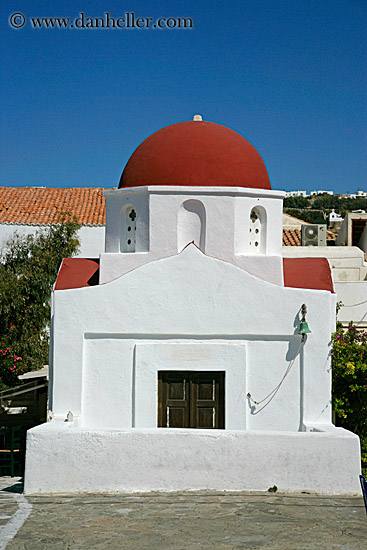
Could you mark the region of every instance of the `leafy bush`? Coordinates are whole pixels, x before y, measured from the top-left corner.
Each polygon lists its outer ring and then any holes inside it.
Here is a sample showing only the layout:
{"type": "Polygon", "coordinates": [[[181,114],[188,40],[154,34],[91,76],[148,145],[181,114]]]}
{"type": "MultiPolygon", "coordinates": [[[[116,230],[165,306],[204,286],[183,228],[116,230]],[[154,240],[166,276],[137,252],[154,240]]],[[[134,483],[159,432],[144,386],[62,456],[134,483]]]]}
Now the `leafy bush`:
{"type": "Polygon", "coordinates": [[[361,441],[362,459],[362,469],[367,476],[367,332],[358,328],[351,323],[346,331],[339,326],[333,336],[332,360],[333,378],[333,406],[336,416],[336,424],[349,430],[359,435],[361,441]]]}
{"type": "Polygon", "coordinates": [[[48,363],[48,353],[49,345],[48,328],[50,320],[50,298],[52,290],[62,259],[72,255],[77,251],[79,244],[77,233],[80,226],[75,219],[66,216],[61,219],[61,223],[51,225],[33,235],[22,236],[17,234],[7,242],[0,259],[0,344],[4,343],[8,349],[7,354],[23,358],[23,368],[25,372],[38,369],[48,363]]]}
{"type": "Polygon", "coordinates": [[[0,342],[0,391],[20,384],[18,376],[23,373],[23,368],[22,357],[19,357],[11,351],[10,347],[6,346],[6,342],[0,342]]]}
{"type": "Polygon", "coordinates": [[[308,210],[302,210],[286,208],[284,210],[285,213],[302,220],[309,223],[316,224],[326,224],[326,222],[322,211],[320,210],[306,209],[308,210]]]}

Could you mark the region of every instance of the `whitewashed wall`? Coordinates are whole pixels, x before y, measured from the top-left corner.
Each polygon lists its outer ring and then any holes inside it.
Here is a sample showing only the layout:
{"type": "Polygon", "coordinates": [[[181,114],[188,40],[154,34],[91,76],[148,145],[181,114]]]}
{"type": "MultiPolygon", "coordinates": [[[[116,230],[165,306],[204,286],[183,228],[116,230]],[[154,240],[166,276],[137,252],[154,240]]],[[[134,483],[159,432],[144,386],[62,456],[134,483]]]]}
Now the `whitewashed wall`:
{"type": "Polygon", "coordinates": [[[358,282],[345,282],[343,283],[339,282],[335,283],[335,290],[337,294],[338,300],[342,302],[343,304],[338,314],[338,320],[346,325],[351,321],[361,328],[367,329],[367,281],[362,281],[358,282]]]}
{"type": "Polygon", "coordinates": [[[196,245],[206,254],[229,262],[260,278],[283,286],[282,245],[282,206],[283,192],[258,189],[212,187],[211,189],[196,187],[152,186],[136,188],[105,191],[106,205],[106,252],[101,257],[100,281],[104,283],[112,280],[148,262],[179,253],[190,242],[197,239],[196,245]],[[121,253],[121,227],[124,218],[122,214],[127,207],[133,207],[136,212],[136,245],[135,252],[121,253]],[[250,231],[251,225],[250,214],[253,208],[258,208],[262,217],[261,232],[261,241],[257,250],[250,245],[251,237],[250,231]]]}
{"type": "MultiPolygon", "coordinates": [[[[212,353],[213,361],[197,368],[210,371],[211,365],[221,364],[218,344],[233,343],[225,348],[227,360],[236,365],[237,376],[231,383],[251,392],[256,400],[265,396],[281,379],[291,359],[296,359],[292,372],[275,398],[261,411],[240,407],[226,419],[232,426],[244,425],[244,414],[253,429],[273,429],[298,430],[304,424],[316,422],[327,423],[331,419],[329,344],[334,321],[335,296],[326,291],[312,291],[281,287],[262,281],[227,263],[206,256],[191,244],[179,255],[148,264],[109,283],[95,287],[54,292],[54,312],[53,383],[52,408],[56,417],[64,420],[69,410],[86,426],[105,425],[126,428],[133,427],[133,402],[142,391],[151,396],[151,390],[136,388],[142,344],[149,344],[159,351],[163,345],[196,343],[212,353]],[[300,344],[297,328],[301,303],[308,305],[308,320],[312,331],[301,355],[297,354],[300,344]],[[236,351],[242,344],[248,359],[239,362],[236,351]]],[[[152,427],[152,415],[147,413],[144,420],[139,416],[139,427],[152,427]]],[[[163,360],[152,360],[152,364],[162,364],[163,360]]]]}
{"type": "MultiPolygon", "coordinates": [[[[78,236],[80,240],[80,249],[76,257],[89,258],[98,258],[100,254],[104,251],[105,231],[105,226],[82,226],[78,233],[78,236]]],[[[14,224],[0,224],[0,249],[5,246],[5,243],[16,233],[23,235],[35,234],[39,230],[43,228],[44,226],[14,224]]]]}

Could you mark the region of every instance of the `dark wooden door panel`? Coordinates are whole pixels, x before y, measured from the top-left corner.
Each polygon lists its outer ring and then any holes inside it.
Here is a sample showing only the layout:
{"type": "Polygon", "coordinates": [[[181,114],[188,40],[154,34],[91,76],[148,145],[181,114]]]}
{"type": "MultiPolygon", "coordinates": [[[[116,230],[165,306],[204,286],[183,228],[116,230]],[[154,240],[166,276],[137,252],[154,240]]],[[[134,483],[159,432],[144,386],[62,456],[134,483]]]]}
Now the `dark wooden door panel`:
{"type": "Polygon", "coordinates": [[[211,400],[215,399],[215,385],[214,387],[215,381],[211,380],[207,382],[199,382],[198,380],[198,399],[203,400],[211,400]]]}
{"type": "Polygon", "coordinates": [[[158,388],[159,397],[158,418],[158,427],[188,428],[190,419],[189,416],[189,379],[185,373],[175,372],[165,372],[163,371],[159,373],[158,388]]]}
{"type": "Polygon", "coordinates": [[[200,428],[224,428],[224,373],[218,372],[198,372],[192,374],[191,392],[192,392],[190,405],[191,413],[191,427],[200,428]]]}
{"type": "Polygon", "coordinates": [[[225,377],[223,372],[162,371],[158,372],[158,427],[164,427],[181,428],[224,429],[224,383],[225,377]]]}
{"type": "Polygon", "coordinates": [[[197,409],[196,414],[196,428],[207,428],[205,429],[215,428],[215,409],[214,407],[206,408],[202,407],[197,409]]]}
{"type": "Polygon", "coordinates": [[[172,407],[168,407],[167,414],[167,427],[175,428],[179,428],[188,427],[186,420],[186,413],[185,408],[172,407]]]}

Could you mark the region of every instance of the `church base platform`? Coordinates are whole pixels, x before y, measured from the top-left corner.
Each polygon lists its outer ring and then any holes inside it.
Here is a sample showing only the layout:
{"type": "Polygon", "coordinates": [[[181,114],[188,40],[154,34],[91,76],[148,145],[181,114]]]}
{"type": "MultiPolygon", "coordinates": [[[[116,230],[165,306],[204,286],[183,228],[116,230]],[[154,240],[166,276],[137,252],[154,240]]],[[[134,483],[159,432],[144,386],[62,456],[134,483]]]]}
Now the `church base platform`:
{"type": "Polygon", "coordinates": [[[262,432],[215,430],[132,429],[128,430],[87,429],[75,427],[73,423],[55,421],[32,428],[28,433],[25,478],[25,494],[52,493],[182,491],[208,490],[229,491],[264,491],[275,485],[283,492],[307,491],[330,494],[359,494],[360,452],[358,436],[341,428],[323,427],[321,431],[293,432],[262,432]]]}

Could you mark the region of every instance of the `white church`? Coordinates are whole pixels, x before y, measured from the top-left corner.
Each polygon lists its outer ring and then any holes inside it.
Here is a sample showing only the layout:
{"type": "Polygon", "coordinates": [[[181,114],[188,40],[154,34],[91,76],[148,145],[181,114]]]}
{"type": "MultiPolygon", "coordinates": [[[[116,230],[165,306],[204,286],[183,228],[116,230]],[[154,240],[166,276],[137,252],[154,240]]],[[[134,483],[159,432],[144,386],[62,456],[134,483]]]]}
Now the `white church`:
{"type": "Polygon", "coordinates": [[[335,326],[335,295],[328,261],[323,258],[282,259],[282,204],[285,193],[272,189],[262,157],[245,138],[228,128],[194,116],[194,120],[166,126],[143,141],[126,164],[118,189],[106,190],[106,228],[105,249],[98,261],[76,258],[63,260],[52,298],[49,421],[28,431],[25,479],[25,493],[177,491],[182,490],[265,490],[274,485],[285,491],[314,491],[324,493],[359,493],[360,452],[358,436],[332,424],[330,342],[335,326]]]}

